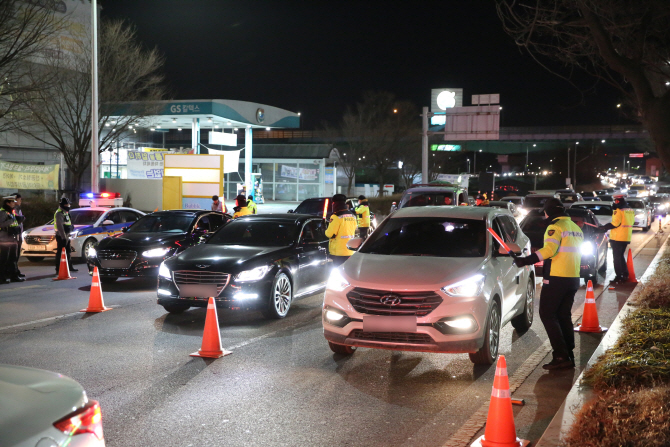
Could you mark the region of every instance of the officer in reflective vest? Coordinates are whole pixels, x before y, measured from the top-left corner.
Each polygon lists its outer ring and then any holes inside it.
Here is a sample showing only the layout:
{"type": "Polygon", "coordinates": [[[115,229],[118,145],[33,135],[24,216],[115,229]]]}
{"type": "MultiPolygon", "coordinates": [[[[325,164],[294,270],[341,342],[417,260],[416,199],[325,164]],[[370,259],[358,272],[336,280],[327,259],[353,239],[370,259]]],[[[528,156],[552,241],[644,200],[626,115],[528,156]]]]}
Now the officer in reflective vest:
{"type": "Polygon", "coordinates": [[[575,367],[573,350],[575,346],[571,310],[580,282],[581,246],[584,240],[582,230],[565,214],[565,209],[559,199],[551,198],[544,204],[544,213],[549,223],[544,236],[544,245],[541,249],[529,256],[515,258],[514,262],[518,267],[531,266],[540,261],[544,261],[543,270],[543,284],[541,292],[539,313],[553,349],[553,360],[542,367],[549,370],[575,367]]]}
{"type": "Polygon", "coordinates": [[[612,282],[619,283],[626,282],[629,276],[625,256],[626,248],[631,240],[633,227],[635,220],[635,214],[633,209],[629,207],[624,195],[614,195],[615,202],[613,206],[614,210],[611,223],[599,227],[597,230],[603,233],[610,229],[610,244],[612,248],[613,262],[616,276],[612,282]]]}
{"type": "Polygon", "coordinates": [[[360,237],[364,240],[366,240],[368,235],[370,224],[370,213],[369,208],[368,201],[365,196],[361,195],[358,197],[359,205],[354,210],[356,214],[358,227],[359,227],[360,237]]]}
{"type": "Polygon", "coordinates": [[[247,203],[247,207],[249,210],[251,214],[257,214],[257,206],[253,199],[253,195],[249,195],[248,198],[247,203]]]}
{"type": "Polygon", "coordinates": [[[71,248],[69,235],[73,228],[72,222],[69,214],[70,206],[70,200],[64,197],[60,201],[59,207],[54,215],[54,230],[56,234],[57,248],[55,260],[55,266],[56,274],[59,273],[60,262],[63,250],[65,248],[68,265],[70,271],[79,271],[71,264],[71,248]]]}
{"type": "Polygon", "coordinates": [[[12,196],[2,198],[2,205],[0,208],[0,284],[4,284],[11,280],[17,282],[24,281],[26,278],[19,277],[16,268],[17,244],[17,240],[21,232],[19,224],[13,213],[13,209],[15,205],[15,198],[12,196]]]}
{"type": "Polygon", "coordinates": [[[345,195],[337,194],[332,198],[332,207],[333,211],[325,235],[330,238],[329,245],[329,253],[335,267],[344,263],[354,252],[348,249],[346,245],[349,240],[355,237],[355,231],[357,227],[356,216],[347,208],[345,195]]]}
{"type": "Polygon", "coordinates": [[[236,206],[234,209],[233,219],[247,215],[251,214],[251,212],[247,206],[247,198],[241,194],[236,197],[236,206]]]}

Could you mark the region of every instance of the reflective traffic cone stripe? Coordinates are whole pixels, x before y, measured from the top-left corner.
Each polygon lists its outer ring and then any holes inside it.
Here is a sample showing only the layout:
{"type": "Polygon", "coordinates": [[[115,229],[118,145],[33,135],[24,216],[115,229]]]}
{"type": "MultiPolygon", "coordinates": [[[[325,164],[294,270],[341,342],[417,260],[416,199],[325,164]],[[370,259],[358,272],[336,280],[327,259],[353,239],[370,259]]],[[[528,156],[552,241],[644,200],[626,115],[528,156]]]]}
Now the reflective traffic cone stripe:
{"type": "Polygon", "coordinates": [[[529,441],[519,439],[516,434],[506,363],[504,355],[500,355],[498,359],[484,435],[477,439],[470,447],[520,447],[529,445],[529,441]]]}
{"type": "Polygon", "coordinates": [[[62,250],[60,263],[59,266],[58,276],[52,280],[63,280],[76,279],[76,277],[71,277],[70,275],[69,268],[67,260],[66,251],[65,246],[62,250]]]}
{"type": "Polygon", "coordinates": [[[579,332],[583,332],[598,333],[606,331],[607,327],[600,327],[599,322],[592,282],[589,280],[587,284],[587,288],[581,326],[574,327],[574,331],[579,332]]]}
{"type": "Polygon", "coordinates": [[[628,252],[627,264],[628,270],[628,281],[626,282],[634,283],[638,283],[635,274],[633,262],[632,252],[630,249],[628,252]]]}
{"type": "Polygon", "coordinates": [[[190,354],[190,356],[209,358],[219,358],[232,353],[231,351],[223,350],[221,342],[216,305],[213,297],[210,297],[208,303],[202,343],[200,350],[197,352],[190,354]]]}
{"type": "Polygon", "coordinates": [[[103,312],[113,309],[109,307],[105,307],[101,288],[100,283],[99,272],[96,266],[93,273],[88,307],[79,311],[81,312],[103,312]]]}

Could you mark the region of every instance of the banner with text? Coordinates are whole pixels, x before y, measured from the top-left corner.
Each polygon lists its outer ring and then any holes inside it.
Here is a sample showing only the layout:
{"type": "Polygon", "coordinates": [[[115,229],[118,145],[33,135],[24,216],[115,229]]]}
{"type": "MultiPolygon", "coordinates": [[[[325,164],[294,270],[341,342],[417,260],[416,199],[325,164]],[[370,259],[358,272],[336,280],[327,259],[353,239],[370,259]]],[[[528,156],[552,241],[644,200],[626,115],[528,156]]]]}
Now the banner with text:
{"type": "Polygon", "coordinates": [[[0,188],[17,189],[58,190],[59,165],[37,165],[21,164],[6,162],[0,162],[0,188]]]}
{"type": "Polygon", "coordinates": [[[128,151],[127,158],[127,179],[153,179],[160,180],[163,178],[164,166],[164,154],[161,152],[152,152],[128,151]]]}

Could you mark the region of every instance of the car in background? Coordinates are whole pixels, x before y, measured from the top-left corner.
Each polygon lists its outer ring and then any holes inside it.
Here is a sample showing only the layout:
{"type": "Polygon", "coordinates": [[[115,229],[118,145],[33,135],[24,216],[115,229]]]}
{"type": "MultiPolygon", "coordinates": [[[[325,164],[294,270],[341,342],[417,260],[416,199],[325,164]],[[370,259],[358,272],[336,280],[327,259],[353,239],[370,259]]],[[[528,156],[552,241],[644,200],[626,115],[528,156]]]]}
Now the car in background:
{"type": "Polygon", "coordinates": [[[440,185],[428,185],[414,185],[403,193],[398,205],[398,209],[409,207],[438,206],[442,206],[459,205],[459,200],[463,201],[465,196],[466,192],[460,188],[456,187],[440,185]]]}
{"type": "Polygon", "coordinates": [[[607,195],[601,195],[599,196],[602,202],[614,202],[614,196],[610,194],[605,194],[607,195]]]}
{"type": "MultiPolygon", "coordinates": [[[[590,202],[597,201],[602,201],[600,196],[582,196],[582,201],[592,201],[590,202]]],[[[574,206],[574,204],[570,206],[574,206]]]]}
{"type": "Polygon", "coordinates": [[[524,204],[523,208],[528,212],[534,209],[542,209],[547,200],[554,198],[554,195],[546,194],[530,194],[525,197],[524,204]]]}
{"type": "Polygon", "coordinates": [[[628,188],[627,193],[629,197],[645,197],[649,195],[649,192],[645,186],[646,185],[637,184],[633,184],[635,185],[632,185],[628,188]]]}
{"type": "Polygon", "coordinates": [[[651,226],[653,215],[652,211],[645,201],[640,198],[633,198],[629,197],[626,200],[630,208],[632,208],[635,214],[635,220],[634,227],[642,228],[645,231],[649,230],[651,226]]]}
{"type": "MultiPolygon", "coordinates": [[[[95,247],[103,238],[119,234],[144,215],[145,213],[135,209],[123,207],[110,208],[106,207],[83,207],[70,210],[69,214],[74,228],[69,235],[71,244],[71,256],[84,258],[91,247],[95,247]]],[[[53,224],[53,219],[47,224],[24,231],[23,236],[24,241],[21,248],[21,256],[25,256],[31,262],[40,262],[46,257],[52,258],[56,256],[57,246],[53,224]]]]}
{"type": "MultiPolygon", "coordinates": [[[[315,216],[321,216],[324,220],[329,220],[332,213],[332,198],[310,198],[302,201],[295,210],[289,210],[288,213],[301,214],[307,214],[315,216]]],[[[358,198],[347,198],[346,203],[348,208],[353,212],[358,205],[358,198]]],[[[377,221],[375,213],[370,210],[370,227],[372,232],[377,226],[377,221]]],[[[358,232],[358,227],[356,231],[358,232]]]]}
{"type": "Polygon", "coordinates": [[[498,356],[501,329],[508,321],[520,332],[528,330],[533,320],[535,289],[534,272],[529,267],[516,268],[511,257],[486,230],[492,227],[514,252],[530,254],[530,242],[508,211],[491,207],[451,207],[406,207],[397,211],[380,224],[379,229],[364,242],[360,239],[352,239],[347,246],[358,250],[341,266],[332,270],[325,293],[322,316],[325,337],[332,351],[339,354],[351,354],[358,347],[420,352],[469,353],[471,361],[476,364],[493,364],[498,356]]]}
{"type": "Polygon", "coordinates": [[[166,259],[202,242],[211,234],[231,220],[231,216],[224,213],[201,210],[171,210],[152,213],[142,217],[117,236],[103,239],[97,246],[90,249],[87,255],[87,264],[91,273],[96,266],[102,282],[114,282],[120,277],[136,277],[157,276],[160,264],[166,259]]]}
{"type": "Polygon", "coordinates": [[[593,192],[597,195],[595,196],[601,196],[611,194],[605,189],[601,190],[597,190],[593,192]]]}
{"type": "Polygon", "coordinates": [[[505,195],[509,193],[515,193],[519,191],[519,189],[517,186],[509,185],[501,185],[495,187],[494,193],[498,195],[499,196],[505,195]]]}
{"type": "Polygon", "coordinates": [[[266,318],[285,318],[294,299],[316,293],[324,289],[331,266],[327,251],[329,240],[325,235],[326,223],[320,216],[297,214],[260,214],[237,218],[221,228],[202,244],[194,246],[164,261],[159,268],[157,291],[159,304],[171,313],[180,313],[191,307],[207,307],[209,297],[213,297],[217,307],[260,310],[266,318]]]}
{"type": "Polygon", "coordinates": [[[0,364],[0,393],[3,403],[0,407],[0,443],[3,447],[54,446],[83,447],[104,447],[103,429],[101,408],[97,401],[88,399],[85,391],[81,385],[73,379],[54,372],[26,367],[0,364]]]}
{"type": "Polygon", "coordinates": [[[570,190],[560,190],[555,193],[554,197],[560,199],[563,204],[566,208],[571,206],[571,204],[575,202],[582,201],[583,199],[581,194],[570,190]]]}
{"type": "MultiPolygon", "coordinates": [[[[607,238],[606,234],[595,232],[595,228],[600,224],[594,213],[587,209],[573,207],[566,209],[566,214],[580,227],[584,236],[584,241],[580,247],[581,255],[580,276],[586,280],[590,280],[595,284],[599,282],[598,272],[605,272],[607,265],[607,238]]],[[[532,253],[542,248],[544,244],[544,235],[549,224],[543,213],[538,210],[532,210],[520,223],[521,230],[530,240],[532,253]]],[[[541,261],[535,264],[536,271],[540,276],[545,262],[541,261]]]]}
{"type": "Polygon", "coordinates": [[[525,201],[525,197],[521,196],[506,196],[501,199],[501,201],[505,201],[510,202],[514,204],[519,215],[520,216],[515,216],[518,220],[527,214],[528,210],[523,206],[525,201]]]}
{"type": "Polygon", "coordinates": [[[488,206],[493,207],[504,209],[510,212],[517,221],[524,216],[519,211],[514,203],[509,201],[490,201],[488,206]]]}
{"type": "Polygon", "coordinates": [[[670,206],[670,194],[666,194],[662,193],[654,196],[649,197],[649,201],[653,207],[653,212],[655,216],[659,216],[666,217],[668,213],[670,206]]]}
{"type": "Polygon", "coordinates": [[[583,201],[581,202],[577,202],[572,205],[570,209],[579,209],[590,210],[595,216],[600,226],[611,223],[613,214],[614,213],[613,202],[609,202],[601,201],[596,203],[587,201],[583,201]]]}

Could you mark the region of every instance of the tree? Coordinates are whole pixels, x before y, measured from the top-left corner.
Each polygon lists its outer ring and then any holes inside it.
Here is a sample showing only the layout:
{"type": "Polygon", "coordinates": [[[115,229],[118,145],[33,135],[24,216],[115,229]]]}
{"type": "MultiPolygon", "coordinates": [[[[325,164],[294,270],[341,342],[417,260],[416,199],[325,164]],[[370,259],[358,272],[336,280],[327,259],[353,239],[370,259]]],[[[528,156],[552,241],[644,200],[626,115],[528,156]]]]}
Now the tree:
{"type": "MultiPolygon", "coordinates": [[[[46,77],[55,80],[46,87],[27,95],[26,105],[28,121],[19,124],[20,130],[47,145],[60,151],[71,175],[71,189],[79,190],[83,174],[90,164],[91,131],[91,68],[90,49],[84,46],[68,54],[59,52],[41,65],[34,66],[29,74],[36,84],[46,77]]],[[[158,107],[154,102],[164,97],[163,78],[158,73],[164,62],[156,49],[147,51],[137,42],[134,29],[120,21],[101,22],[99,41],[99,87],[100,95],[99,118],[99,151],[103,152],[133,132],[132,126],[144,116],[156,113],[158,107]],[[119,102],[123,102],[127,105],[121,110],[119,102]]]]}
{"type": "Polygon", "coordinates": [[[526,50],[541,64],[547,68],[552,61],[563,67],[549,70],[571,81],[573,70],[579,69],[617,89],[621,94],[633,117],[638,118],[647,130],[666,169],[670,168],[670,91],[665,83],[670,82],[670,3],[666,0],[535,0],[532,5],[514,0],[496,0],[498,14],[507,33],[514,38],[517,45],[526,50]]]}

